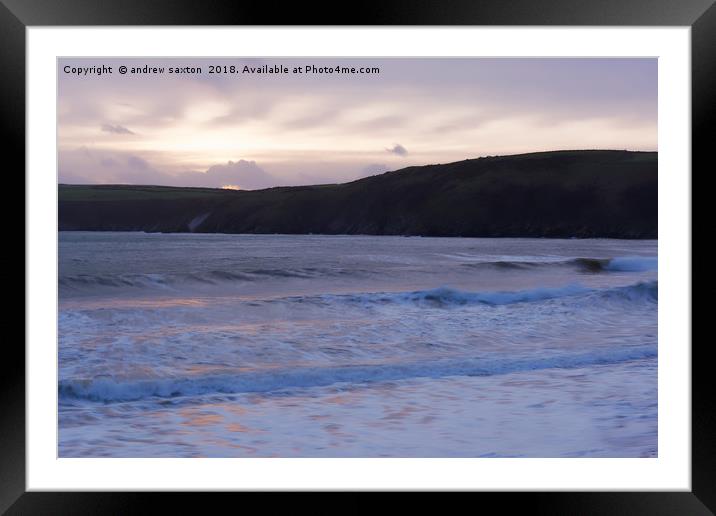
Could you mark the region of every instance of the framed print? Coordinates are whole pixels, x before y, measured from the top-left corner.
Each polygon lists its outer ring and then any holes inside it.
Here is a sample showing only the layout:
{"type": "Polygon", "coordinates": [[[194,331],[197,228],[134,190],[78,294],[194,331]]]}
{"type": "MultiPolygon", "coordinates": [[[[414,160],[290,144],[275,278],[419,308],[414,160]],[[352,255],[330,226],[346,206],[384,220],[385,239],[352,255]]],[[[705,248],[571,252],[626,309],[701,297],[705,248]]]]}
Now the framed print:
{"type": "Polygon", "coordinates": [[[713,113],[715,9],[710,2],[569,4],[555,0],[536,13],[531,2],[497,3],[368,7],[350,20],[216,4],[199,11],[189,3],[69,4],[5,2],[2,13],[6,143],[26,171],[26,340],[6,376],[1,507],[10,513],[134,510],[160,491],[479,491],[530,491],[505,503],[527,503],[539,513],[709,514],[713,507],[713,428],[703,344],[691,340],[692,169],[706,165],[708,119],[713,113]]]}

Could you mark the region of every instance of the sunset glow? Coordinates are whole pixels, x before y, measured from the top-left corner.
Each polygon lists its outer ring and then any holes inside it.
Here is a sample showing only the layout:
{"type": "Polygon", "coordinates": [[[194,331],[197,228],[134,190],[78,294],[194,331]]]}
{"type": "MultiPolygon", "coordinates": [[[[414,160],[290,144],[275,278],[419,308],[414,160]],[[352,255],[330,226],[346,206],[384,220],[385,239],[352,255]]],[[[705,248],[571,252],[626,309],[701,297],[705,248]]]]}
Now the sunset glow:
{"type": "MultiPolygon", "coordinates": [[[[226,187],[253,189],[273,186],[342,182],[407,166],[451,162],[480,156],[563,149],[606,149],[657,150],[656,59],[499,59],[347,58],[342,61],[353,66],[378,66],[380,74],[281,75],[243,74],[118,75],[82,76],[63,72],[65,66],[86,66],[89,59],[61,59],[59,65],[58,130],[60,183],[115,183],[226,187]]],[[[206,66],[220,62],[214,59],[110,59],[103,60],[112,65],[206,66]]],[[[306,59],[228,59],[233,64],[296,66],[305,63],[306,59]]],[[[310,58],[318,66],[327,59],[310,58]]]]}

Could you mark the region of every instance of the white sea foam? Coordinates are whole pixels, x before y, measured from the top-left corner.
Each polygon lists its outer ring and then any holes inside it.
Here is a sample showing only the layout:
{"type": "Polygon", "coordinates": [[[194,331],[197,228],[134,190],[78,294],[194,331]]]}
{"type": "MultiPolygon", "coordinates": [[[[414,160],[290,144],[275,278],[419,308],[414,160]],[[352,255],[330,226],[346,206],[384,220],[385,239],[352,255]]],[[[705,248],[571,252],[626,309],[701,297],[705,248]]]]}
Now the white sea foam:
{"type": "Polygon", "coordinates": [[[629,272],[633,272],[656,271],[658,268],[658,259],[655,257],[640,257],[621,257],[610,259],[605,268],[605,270],[610,271],[629,272]]]}

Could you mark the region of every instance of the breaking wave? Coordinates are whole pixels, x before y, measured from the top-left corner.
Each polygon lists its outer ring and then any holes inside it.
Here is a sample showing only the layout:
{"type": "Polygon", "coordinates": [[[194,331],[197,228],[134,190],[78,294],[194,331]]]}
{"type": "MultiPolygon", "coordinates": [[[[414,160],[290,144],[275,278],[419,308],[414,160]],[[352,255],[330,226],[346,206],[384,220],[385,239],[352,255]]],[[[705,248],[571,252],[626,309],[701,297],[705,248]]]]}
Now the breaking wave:
{"type": "Polygon", "coordinates": [[[347,382],[357,384],[425,378],[440,378],[452,376],[487,376],[545,369],[586,367],[604,364],[611,364],[658,357],[656,344],[650,344],[625,348],[596,351],[586,353],[537,358],[493,359],[465,358],[400,364],[360,365],[329,367],[306,367],[208,376],[125,380],[108,377],[61,380],[59,384],[59,397],[66,399],[80,399],[99,402],[133,401],[148,398],[167,398],[213,394],[262,393],[291,389],[318,387],[347,382]]]}
{"type": "MultiPolygon", "coordinates": [[[[59,278],[59,285],[62,290],[90,292],[97,289],[115,289],[120,288],[143,289],[164,289],[195,285],[220,285],[235,282],[253,282],[265,280],[294,278],[303,279],[310,279],[322,277],[363,276],[371,274],[368,270],[334,268],[306,267],[302,268],[260,268],[236,270],[211,270],[192,273],[151,273],[91,274],[65,275],[59,278]]],[[[620,257],[611,259],[591,258],[577,258],[559,261],[494,261],[463,263],[462,266],[476,269],[485,268],[501,270],[530,269],[550,267],[572,267],[581,272],[593,273],[610,272],[641,272],[657,270],[657,257],[620,257]]],[[[494,304],[503,304],[498,300],[494,304]]]]}
{"type": "Polygon", "coordinates": [[[491,261],[462,263],[464,267],[479,269],[485,268],[510,270],[564,267],[569,267],[582,272],[598,273],[603,272],[645,272],[658,270],[658,259],[654,257],[633,256],[633,257],[599,258],[573,258],[564,260],[546,261],[491,261]]]}
{"type": "Polygon", "coordinates": [[[613,258],[605,265],[605,270],[610,271],[635,272],[653,271],[658,269],[658,259],[655,257],[623,257],[619,258],[613,258]]]}
{"type": "Polygon", "coordinates": [[[409,292],[354,294],[343,296],[322,296],[323,299],[347,298],[351,301],[366,303],[411,303],[435,305],[441,306],[483,304],[490,305],[502,305],[547,300],[561,297],[578,295],[587,293],[591,290],[578,284],[574,284],[563,287],[553,288],[540,288],[517,291],[489,292],[472,292],[443,287],[433,289],[409,292]]]}
{"type": "Polygon", "coordinates": [[[539,288],[516,291],[486,292],[472,292],[459,290],[447,287],[409,292],[326,295],[314,297],[287,298],[293,301],[304,301],[319,300],[325,303],[345,301],[363,304],[413,304],[443,307],[481,304],[486,305],[506,305],[520,303],[536,302],[567,297],[591,295],[604,300],[622,300],[634,302],[644,301],[651,302],[658,302],[658,281],[654,280],[626,286],[603,289],[594,289],[575,284],[553,288],[539,288]]]}

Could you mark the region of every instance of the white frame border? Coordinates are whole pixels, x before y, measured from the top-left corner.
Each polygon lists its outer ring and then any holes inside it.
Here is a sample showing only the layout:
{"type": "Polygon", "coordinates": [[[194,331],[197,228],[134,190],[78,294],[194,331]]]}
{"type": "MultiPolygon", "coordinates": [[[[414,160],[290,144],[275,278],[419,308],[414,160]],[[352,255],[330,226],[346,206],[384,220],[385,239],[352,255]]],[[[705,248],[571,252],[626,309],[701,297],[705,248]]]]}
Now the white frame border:
{"type": "Polygon", "coordinates": [[[27,251],[26,386],[27,490],[190,490],[285,489],[407,489],[615,491],[636,490],[664,490],[687,491],[691,490],[691,292],[691,206],[690,27],[459,27],[345,28],[323,27],[140,27],[27,27],[26,239],[27,251]],[[57,458],[57,304],[56,61],[57,57],[94,56],[356,56],[612,57],[659,57],[659,258],[660,266],[658,459],[280,459],[94,459],[57,458]]]}

